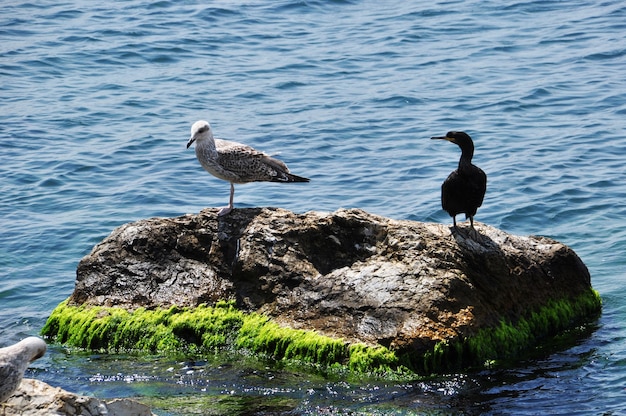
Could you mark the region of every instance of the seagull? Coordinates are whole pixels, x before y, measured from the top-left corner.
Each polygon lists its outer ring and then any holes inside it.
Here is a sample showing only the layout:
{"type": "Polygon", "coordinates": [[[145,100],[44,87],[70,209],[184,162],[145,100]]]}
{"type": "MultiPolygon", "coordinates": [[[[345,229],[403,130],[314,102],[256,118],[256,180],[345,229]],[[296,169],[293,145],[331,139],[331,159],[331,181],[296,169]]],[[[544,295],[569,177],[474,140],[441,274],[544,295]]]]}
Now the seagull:
{"type": "Polygon", "coordinates": [[[191,136],[187,144],[188,149],[195,141],[195,151],[197,158],[204,169],[212,175],[230,183],[230,193],[229,206],[219,209],[218,216],[222,216],[231,212],[233,208],[234,188],[235,183],[239,184],[264,181],[269,182],[309,182],[310,179],[291,174],[285,163],[251,147],[240,143],[214,138],[210,124],[206,121],[201,120],[194,123],[191,128],[191,136]]]}
{"type": "Polygon", "coordinates": [[[4,348],[0,348],[0,403],[3,403],[13,394],[20,384],[25,371],[31,362],[43,356],[47,348],[45,341],[37,337],[29,337],[15,344],[4,348]]]}

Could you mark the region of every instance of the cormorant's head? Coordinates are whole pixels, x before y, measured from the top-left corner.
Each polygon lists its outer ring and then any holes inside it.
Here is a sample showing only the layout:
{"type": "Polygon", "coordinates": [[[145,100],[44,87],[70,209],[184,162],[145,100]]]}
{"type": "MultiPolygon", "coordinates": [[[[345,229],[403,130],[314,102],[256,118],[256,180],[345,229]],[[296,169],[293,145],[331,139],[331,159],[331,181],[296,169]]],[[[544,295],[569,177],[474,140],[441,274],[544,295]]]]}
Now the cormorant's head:
{"type": "Polygon", "coordinates": [[[474,152],[474,145],[472,140],[468,134],[462,131],[450,131],[444,136],[439,136],[430,138],[433,139],[445,140],[457,144],[461,148],[462,152],[462,157],[466,158],[467,160],[471,160],[474,152]]]}
{"type": "Polygon", "coordinates": [[[449,131],[445,136],[440,136],[430,138],[432,139],[437,139],[446,140],[456,144],[462,147],[467,143],[473,144],[472,140],[468,134],[462,131],[449,131]]]}
{"type": "Polygon", "coordinates": [[[192,125],[191,130],[191,135],[189,140],[187,144],[188,149],[194,141],[203,139],[208,137],[212,137],[212,133],[210,125],[207,121],[199,120],[192,125]]]}

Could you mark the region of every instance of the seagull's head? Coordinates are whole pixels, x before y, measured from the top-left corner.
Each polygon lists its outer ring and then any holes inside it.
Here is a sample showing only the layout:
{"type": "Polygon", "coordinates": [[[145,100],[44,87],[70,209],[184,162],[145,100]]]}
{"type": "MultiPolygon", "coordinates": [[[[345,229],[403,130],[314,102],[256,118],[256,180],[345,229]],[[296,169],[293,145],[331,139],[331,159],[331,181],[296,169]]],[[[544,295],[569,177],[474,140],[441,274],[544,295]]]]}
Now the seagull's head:
{"type": "Polygon", "coordinates": [[[27,351],[27,357],[30,362],[42,357],[45,353],[47,349],[47,345],[45,341],[40,338],[36,337],[28,337],[18,343],[19,346],[25,351],[27,351]]]}
{"type": "Polygon", "coordinates": [[[193,142],[197,140],[200,141],[207,138],[212,138],[212,131],[209,123],[203,120],[199,120],[192,125],[191,130],[191,135],[189,140],[187,143],[187,148],[189,148],[193,142]]]}

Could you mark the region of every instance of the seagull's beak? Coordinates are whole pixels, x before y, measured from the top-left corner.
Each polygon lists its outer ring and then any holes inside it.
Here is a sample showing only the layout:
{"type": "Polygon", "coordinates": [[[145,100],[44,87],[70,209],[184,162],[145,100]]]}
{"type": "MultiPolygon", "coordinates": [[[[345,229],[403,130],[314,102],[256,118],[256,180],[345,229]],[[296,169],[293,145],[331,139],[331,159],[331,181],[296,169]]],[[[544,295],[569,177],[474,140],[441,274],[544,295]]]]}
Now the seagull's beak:
{"type": "Polygon", "coordinates": [[[195,136],[192,136],[187,143],[186,148],[189,148],[194,141],[196,140],[195,136]]]}

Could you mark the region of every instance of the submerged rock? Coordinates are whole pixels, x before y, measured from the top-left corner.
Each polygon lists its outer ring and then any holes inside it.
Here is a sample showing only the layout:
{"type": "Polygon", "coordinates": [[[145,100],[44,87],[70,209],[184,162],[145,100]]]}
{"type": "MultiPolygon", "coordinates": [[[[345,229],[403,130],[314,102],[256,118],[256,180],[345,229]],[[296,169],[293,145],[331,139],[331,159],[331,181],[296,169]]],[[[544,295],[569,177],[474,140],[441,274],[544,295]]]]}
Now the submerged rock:
{"type": "MultiPolygon", "coordinates": [[[[241,310],[262,314],[285,327],[307,330],[351,344],[360,343],[373,348],[382,346],[402,358],[399,362],[413,369],[428,371],[475,364],[485,360],[513,356],[541,339],[590,318],[600,310],[599,298],[591,288],[589,271],[569,247],[546,237],[517,237],[483,224],[476,224],[476,234],[467,229],[453,230],[446,225],[396,220],[373,215],[357,209],[297,214],[281,209],[239,209],[224,217],[217,217],[216,210],[208,209],[196,215],[142,220],[119,227],[79,263],[75,290],[64,307],[118,307],[128,310],[197,306],[232,299],[241,310]]],[[[46,335],[56,336],[62,324],[60,320],[47,323],[46,335]]]]}
{"type": "Polygon", "coordinates": [[[43,416],[58,415],[71,416],[75,415],[104,416],[154,416],[147,406],[129,399],[100,400],[93,397],[87,397],[71,393],[57,387],[53,387],[41,381],[30,379],[23,379],[18,389],[0,409],[0,414],[4,416],[20,415],[43,416]]]}
{"type": "Polygon", "coordinates": [[[29,337],[13,345],[0,349],[0,415],[5,416],[16,415],[88,415],[95,416],[99,415],[120,416],[148,416],[153,414],[147,406],[127,399],[121,399],[105,401],[73,394],[40,381],[31,379],[23,379],[24,373],[30,363],[44,355],[47,349],[47,345],[42,339],[35,337],[29,337]]]}

